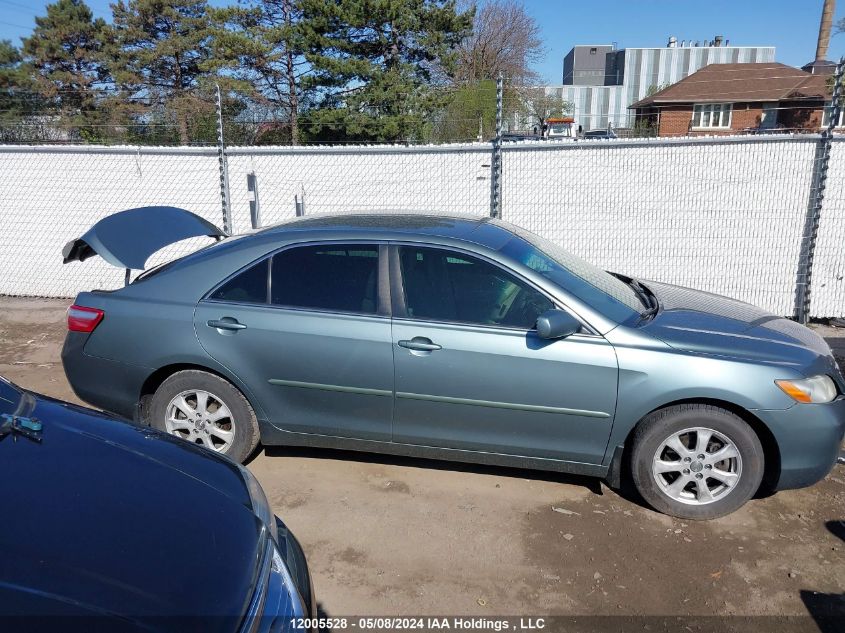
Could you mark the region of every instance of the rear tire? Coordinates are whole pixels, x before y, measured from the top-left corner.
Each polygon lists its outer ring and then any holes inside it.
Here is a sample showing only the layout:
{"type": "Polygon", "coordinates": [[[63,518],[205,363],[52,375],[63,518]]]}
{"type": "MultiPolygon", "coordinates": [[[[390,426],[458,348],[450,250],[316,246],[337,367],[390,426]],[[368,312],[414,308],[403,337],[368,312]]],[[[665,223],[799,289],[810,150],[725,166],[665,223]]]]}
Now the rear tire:
{"type": "Polygon", "coordinates": [[[149,422],[153,427],[185,440],[222,454],[240,463],[247,459],[258,444],[259,434],[257,419],[251,406],[241,392],[228,381],[214,374],[199,370],[185,370],[174,373],[163,382],[149,401],[149,422]]]}
{"type": "Polygon", "coordinates": [[[641,421],[635,432],[631,457],[632,478],[640,494],[656,510],[682,519],[703,520],[724,516],[742,507],[755,493],[759,487],[764,473],[764,452],[758,437],[749,425],[733,413],[715,406],[700,404],[688,404],[671,407],[654,412],[641,421]]]}

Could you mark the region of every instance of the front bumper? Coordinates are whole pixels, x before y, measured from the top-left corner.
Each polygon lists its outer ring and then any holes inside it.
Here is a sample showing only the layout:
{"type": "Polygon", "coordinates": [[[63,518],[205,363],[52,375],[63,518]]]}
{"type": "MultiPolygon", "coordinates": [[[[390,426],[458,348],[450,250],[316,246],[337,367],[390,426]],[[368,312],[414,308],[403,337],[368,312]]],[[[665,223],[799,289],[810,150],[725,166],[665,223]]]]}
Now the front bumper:
{"type": "Polygon", "coordinates": [[[786,410],[761,410],[755,411],[772,433],[777,443],[780,455],[780,468],[775,488],[780,490],[807,487],[821,480],[830,472],[842,455],[842,443],[845,436],[845,396],[839,396],[835,401],[824,404],[798,404],[786,410]]]}

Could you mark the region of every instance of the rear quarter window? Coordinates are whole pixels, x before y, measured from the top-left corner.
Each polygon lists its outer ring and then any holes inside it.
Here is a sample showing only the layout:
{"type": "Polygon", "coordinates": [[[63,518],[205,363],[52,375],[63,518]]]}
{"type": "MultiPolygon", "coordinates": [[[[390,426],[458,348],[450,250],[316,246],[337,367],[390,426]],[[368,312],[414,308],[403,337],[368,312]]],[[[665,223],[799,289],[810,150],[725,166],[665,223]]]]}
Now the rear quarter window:
{"type": "Polygon", "coordinates": [[[267,303],[268,295],[268,275],[269,259],[265,259],[260,262],[251,266],[233,277],[217,289],[210,297],[213,300],[237,303],[267,303]]]}

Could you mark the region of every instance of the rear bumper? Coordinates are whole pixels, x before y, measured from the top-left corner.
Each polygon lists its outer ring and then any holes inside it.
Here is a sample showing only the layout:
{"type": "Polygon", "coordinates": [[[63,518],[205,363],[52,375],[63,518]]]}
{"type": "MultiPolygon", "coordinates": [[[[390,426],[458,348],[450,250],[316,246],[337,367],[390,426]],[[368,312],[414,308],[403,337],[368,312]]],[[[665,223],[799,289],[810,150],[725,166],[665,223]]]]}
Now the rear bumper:
{"type": "Polygon", "coordinates": [[[84,347],[90,335],[80,332],[68,332],[61,354],[65,374],[74,392],[79,398],[93,406],[130,421],[138,422],[138,404],[142,386],[151,370],[85,354],[84,347]]]}
{"type": "Polygon", "coordinates": [[[777,441],[780,454],[780,473],[776,486],[778,490],[806,487],[814,484],[824,478],[836,464],[842,452],[842,444],[845,433],[845,395],[828,404],[799,404],[782,411],[754,411],[765,422],[777,441]]]}

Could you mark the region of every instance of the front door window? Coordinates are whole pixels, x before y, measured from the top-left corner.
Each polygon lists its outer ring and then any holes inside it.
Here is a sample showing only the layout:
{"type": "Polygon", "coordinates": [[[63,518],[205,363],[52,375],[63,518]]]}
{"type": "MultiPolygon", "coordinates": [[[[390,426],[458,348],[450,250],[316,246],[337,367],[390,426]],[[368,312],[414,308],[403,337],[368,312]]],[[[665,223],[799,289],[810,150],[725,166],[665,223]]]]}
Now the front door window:
{"type": "Polygon", "coordinates": [[[434,248],[403,246],[399,248],[407,314],[410,319],[532,329],[539,315],[554,307],[552,301],[536,289],[500,268],[481,259],[455,252],[434,248]]]}

